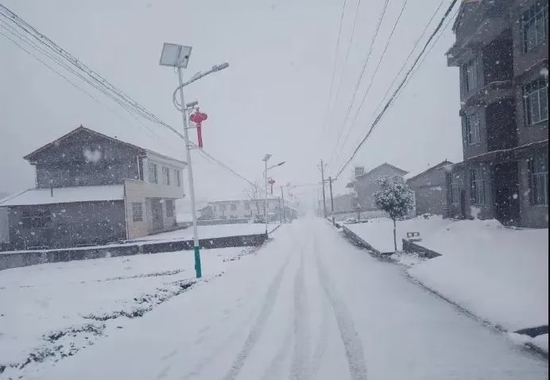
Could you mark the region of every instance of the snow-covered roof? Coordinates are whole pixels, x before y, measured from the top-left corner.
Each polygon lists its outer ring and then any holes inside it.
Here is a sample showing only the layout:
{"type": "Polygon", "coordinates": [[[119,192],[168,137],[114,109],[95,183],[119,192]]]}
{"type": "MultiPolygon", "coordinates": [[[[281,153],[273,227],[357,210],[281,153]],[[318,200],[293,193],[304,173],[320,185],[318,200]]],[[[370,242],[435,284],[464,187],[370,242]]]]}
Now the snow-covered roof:
{"type": "Polygon", "coordinates": [[[111,185],[109,186],[84,186],[59,188],[31,189],[7,198],[0,202],[0,207],[11,206],[38,205],[81,202],[104,201],[123,200],[124,196],[124,185],[111,185]]]}
{"type": "Polygon", "coordinates": [[[447,167],[445,166],[449,165],[453,165],[453,163],[447,160],[445,160],[441,162],[434,166],[430,166],[421,170],[418,171],[410,172],[403,176],[404,180],[406,181],[416,177],[429,171],[434,169],[447,167]]]}
{"type": "Polygon", "coordinates": [[[77,128],[72,130],[64,135],[42,146],[25,156],[24,159],[29,161],[33,161],[35,156],[39,153],[50,148],[58,146],[62,142],[79,133],[86,133],[105,139],[125,145],[143,153],[148,152],[161,157],[177,161],[184,164],[186,163],[179,156],[175,155],[174,156],[158,153],[166,150],[165,146],[161,146],[157,144],[152,144],[152,139],[146,139],[138,140],[127,135],[125,136],[123,141],[120,137],[114,137],[83,126],[82,125],[77,128]],[[156,146],[157,150],[151,149],[150,146],[156,146]]]}

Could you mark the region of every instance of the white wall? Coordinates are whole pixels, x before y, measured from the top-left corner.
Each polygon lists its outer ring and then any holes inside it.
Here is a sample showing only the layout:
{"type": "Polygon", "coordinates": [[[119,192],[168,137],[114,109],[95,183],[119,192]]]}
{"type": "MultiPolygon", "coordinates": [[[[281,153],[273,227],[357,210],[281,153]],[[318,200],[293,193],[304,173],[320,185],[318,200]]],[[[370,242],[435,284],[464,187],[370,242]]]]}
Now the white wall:
{"type": "Polygon", "coordinates": [[[9,243],[9,227],[8,212],[8,208],[2,207],[0,207],[0,243],[9,243]]]}
{"type": "MultiPolygon", "coordinates": [[[[252,200],[235,200],[231,201],[227,201],[209,202],[209,204],[213,209],[215,219],[219,219],[224,216],[228,219],[234,218],[236,219],[259,215],[264,215],[264,200],[250,201],[252,200]],[[259,205],[259,207],[256,206],[256,201],[259,205]],[[248,203],[249,208],[245,207],[248,203]],[[231,209],[233,205],[235,209],[231,209]]],[[[274,212],[279,206],[279,199],[268,199],[268,214],[274,212]]]]}

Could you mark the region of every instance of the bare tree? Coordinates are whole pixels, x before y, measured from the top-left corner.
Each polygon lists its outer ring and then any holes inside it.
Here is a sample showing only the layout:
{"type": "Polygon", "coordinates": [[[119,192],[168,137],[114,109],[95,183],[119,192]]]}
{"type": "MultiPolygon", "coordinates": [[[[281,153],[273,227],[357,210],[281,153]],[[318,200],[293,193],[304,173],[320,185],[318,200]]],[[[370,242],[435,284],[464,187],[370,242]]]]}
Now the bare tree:
{"type": "Polygon", "coordinates": [[[255,204],[257,211],[257,215],[261,215],[260,205],[260,201],[262,198],[262,190],[257,180],[253,183],[249,184],[248,188],[245,189],[245,193],[250,201],[255,204]]]}

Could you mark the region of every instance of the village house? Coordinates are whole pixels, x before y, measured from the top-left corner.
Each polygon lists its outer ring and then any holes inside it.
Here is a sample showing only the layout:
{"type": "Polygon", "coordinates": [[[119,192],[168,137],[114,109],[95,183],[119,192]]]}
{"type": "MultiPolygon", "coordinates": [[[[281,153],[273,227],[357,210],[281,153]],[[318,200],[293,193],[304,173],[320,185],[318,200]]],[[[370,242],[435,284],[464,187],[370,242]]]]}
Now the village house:
{"type": "MultiPolygon", "coordinates": [[[[241,220],[246,219],[251,220],[264,217],[265,199],[229,199],[227,200],[220,200],[208,202],[207,206],[199,210],[201,215],[200,220],[241,220]]],[[[277,221],[282,217],[288,219],[294,219],[298,216],[295,208],[290,206],[286,200],[285,205],[283,210],[281,197],[270,197],[267,201],[267,213],[270,220],[277,221]]]]}
{"type": "Polygon", "coordinates": [[[45,145],[24,157],[36,169],[36,187],[14,195],[1,201],[0,208],[8,210],[9,249],[58,248],[102,244],[141,237],[150,234],[170,230],[176,226],[175,209],[175,200],[184,196],[182,173],[186,163],[119,140],[81,126],[52,142],[45,145]]]}
{"type": "Polygon", "coordinates": [[[446,160],[421,172],[417,172],[407,173],[404,178],[408,186],[414,193],[415,205],[414,212],[414,216],[429,214],[447,216],[447,201],[446,192],[447,184],[447,174],[452,168],[452,163],[446,160]]]}
{"type": "Polygon", "coordinates": [[[495,218],[504,224],[528,227],[548,227],[548,0],[503,0],[499,1],[470,0],[461,2],[460,10],[453,26],[456,42],[447,53],[448,65],[459,68],[463,148],[464,161],[455,165],[448,177],[448,216],[460,218],[495,218]]]}
{"type": "Polygon", "coordinates": [[[355,208],[359,207],[362,213],[373,214],[379,214],[380,212],[375,202],[373,194],[381,189],[377,181],[386,177],[398,176],[402,177],[409,172],[387,163],[383,163],[369,171],[365,172],[363,167],[355,167],[355,179],[346,186],[354,190],[353,191],[355,208]]]}

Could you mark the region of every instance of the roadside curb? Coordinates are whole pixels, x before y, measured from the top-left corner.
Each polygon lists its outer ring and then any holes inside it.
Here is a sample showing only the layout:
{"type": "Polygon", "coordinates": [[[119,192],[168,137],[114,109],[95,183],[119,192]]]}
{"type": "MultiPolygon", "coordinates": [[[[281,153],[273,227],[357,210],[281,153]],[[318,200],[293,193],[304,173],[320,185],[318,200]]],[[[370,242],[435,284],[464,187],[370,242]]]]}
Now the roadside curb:
{"type": "MultiPolygon", "coordinates": [[[[481,317],[475,314],[458,303],[451,300],[443,295],[437,291],[429,287],[419,280],[413,277],[405,270],[404,272],[406,277],[413,283],[421,287],[459,310],[460,312],[490,328],[499,332],[507,334],[514,333],[518,333],[516,332],[507,330],[501,326],[495,323],[481,317]]],[[[539,355],[543,356],[547,360],[549,360],[549,353],[545,351],[537,346],[528,342],[523,344],[523,346],[534,352],[539,355]]]]}
{"type": "MultiPolygon", "coordinates": [[[[509,331],[497,324],[481,317],[475,314],[461,305],[446,297],[437,291],[429,287],[409,274],[407,270],[404,271],[406,277],[413,283],[419,286],[458,309],[461,313],[479,322],[488,327],[501,333],[509,334],[514,333],[518,334],[518,332],[513,331],[509,331]]],[[[365,250],[374,257],[378,259],[383,259],[394,264],[401,265],[387,257],[394,253],[382,253],[374,248],[363,239],[346,227],[342,225],[342,230],[346,238],[354,245],[365,250]]],[[[537,346],[529,342],[522,345],[524,347],[538,355],[542,356],[547,360],[549,360],[549,353],[537,346]]],[[[431,253],[436,253],[414,243],[415,247],[411,247],[414,253],[415,248],[419,247],[428,251],[429,251],[427,256],[425,251],[421,252],[425,254],[424,257],[429,257],[431,253]]],[[[430,258],[438,257],[434,255],[430,258]]],[[[522,331],[523,329],[517,330],[522,331]]]]}

